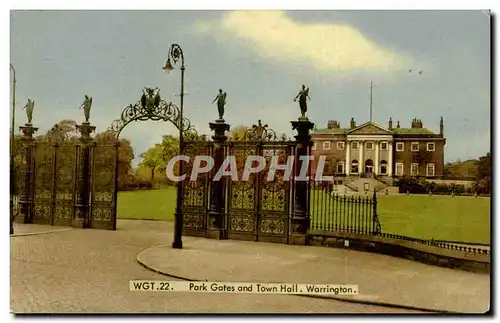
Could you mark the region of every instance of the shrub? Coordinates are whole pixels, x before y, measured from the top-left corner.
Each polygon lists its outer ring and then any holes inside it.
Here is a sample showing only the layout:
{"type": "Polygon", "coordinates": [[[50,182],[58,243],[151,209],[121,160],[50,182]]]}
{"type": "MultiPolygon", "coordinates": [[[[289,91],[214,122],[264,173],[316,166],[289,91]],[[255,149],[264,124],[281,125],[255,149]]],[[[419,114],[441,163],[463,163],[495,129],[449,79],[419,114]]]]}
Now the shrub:
{"type": "Polygon", "coordinates": [[[138,178],[138,177],[132,174],[127,174],[125,177],[120,180],[119,181],[118,186],[118,190],[120,191],[124,191],[142,189],[152,189],[153,185],[151,181],[147,179],[138,178]]]}
{"type": "Polygon", "coordinates": [[[467,187],[462,184],[440,184],[428,181],[423,178],[403,177],[397,181],[397,185],[400,193],[405,193],[408,191],[412,194],[426,194],[430,192],[440,195],[451,195],[452,193],[455,195],[473,195],[475,190],[467,187]]]}

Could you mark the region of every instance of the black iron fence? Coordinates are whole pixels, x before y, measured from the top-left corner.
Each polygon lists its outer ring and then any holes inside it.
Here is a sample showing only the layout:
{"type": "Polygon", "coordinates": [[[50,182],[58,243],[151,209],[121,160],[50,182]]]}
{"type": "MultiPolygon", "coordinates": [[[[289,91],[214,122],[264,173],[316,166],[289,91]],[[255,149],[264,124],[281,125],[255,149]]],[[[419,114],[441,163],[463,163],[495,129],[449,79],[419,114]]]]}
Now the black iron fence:
{"type": "Polygon", "coordinates": [[[375,191],[372,196],[352,196],[342,195],[336,192],[334,187],[331,183],[315,181],[311,182],[310,205],[311,223],[310,228],[314,230],[333,231],[338,231],[362,234],[376,234],[380,233],[381,228],[377,213],[377,197],[375,191]]]}
{"type": "Polygon", "coordinates": [[[466,242],[447,242],[440,240],[426,239],[422,239],[411,237],[393,234],[387,233],[378,233],[379,236],[386,238],[395,239],[413,242],[432,246],[441,248],[460,251],[474,254],[489,255],[491,251],[485,248],[480,248],[476,245],[472,247],[466,242]]]}

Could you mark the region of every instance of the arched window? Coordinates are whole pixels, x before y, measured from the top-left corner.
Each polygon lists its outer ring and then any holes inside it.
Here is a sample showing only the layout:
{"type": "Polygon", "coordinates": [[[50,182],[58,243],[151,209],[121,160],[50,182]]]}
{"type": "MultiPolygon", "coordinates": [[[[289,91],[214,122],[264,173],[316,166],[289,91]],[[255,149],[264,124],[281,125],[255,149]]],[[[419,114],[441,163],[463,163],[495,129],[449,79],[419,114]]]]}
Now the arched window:
{"type": "Polygon", "coordinates": [[[382,160],[380,164],[380,174],[382,175],[386,175],[387,173],[388,165],[387,161],[383,160],[382,160]]]}
{"type": "Polygon", "coordinates": [[[354,173],[359,173],[359,168],[358,170],[359,164],[357,160],[353,160],[351,164],[351,172],[354,173]]]}

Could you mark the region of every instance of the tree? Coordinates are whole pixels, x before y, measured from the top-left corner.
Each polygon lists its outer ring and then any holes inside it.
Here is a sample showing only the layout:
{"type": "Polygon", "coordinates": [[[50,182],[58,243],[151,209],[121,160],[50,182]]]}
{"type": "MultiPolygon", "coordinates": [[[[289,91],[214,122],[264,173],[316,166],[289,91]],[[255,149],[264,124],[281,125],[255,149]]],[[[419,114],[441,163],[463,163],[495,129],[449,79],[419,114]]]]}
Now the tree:
{"type": "Polygon", "coordinates": [[[161,157],[159,144],[154,145],[156,146],[150,148],[145,152],[139,155],[142,159],[140,163],[141,168],[142,167],[148,167],[151,171],[151,181],[155,180],[154,179],[155,171],[157,167],[159,164],[161,157]]]}
{"type": "MultiPolygon", "coordinates": [[[[119,139],[118,156],[118,177],[119,185],[122,185],[119,183],[125,183],[127,175],[131,172],[132,168],[132,161],[134,158],[134,152],[130,140],[123,138],[119,139]]],[[[99,145],[110,145],[110,149],[114,149],[111,145],[116,143],[115,132],[108,130],[103,132],[97,133],[94,138],[95,142],[99,145]]]]}
{"type": "MultiPolygon", "coordinates": [[[[51,141],[60,141],[67,140],[76,141],[78,135],[76,128],[77,122],[73,120],[68,119],[64,119],[57,123],[46,133],[45,138],[51,141]]],[[[39,136],[39,139],[44,139],[39,136]]]]}
{"type": "MultiPolygon", "coordinates": [[[[160,150],[159,152],[161,157],[160,161],[160,165],[158,165],[158,171],[164,172],[169,161],[175,156],[179,155],[179,147],[180,145],[179,138],[171,136],[164,136],[160,145],[160,150]]],[[[175,165],[178,167],[178,164],[175,165]]]]}
{"type": "MultiPolygon", "coordinates": [[[[150,148],[145,152],[140,155],[142,159],[139,166],[149,168],[151,172],[151,179],[153,182],[155,175],[155,171],[164,172],[169,161],[175,156],[179,154],[179,139],[175,137],[171,136],[163,136],[162,142],[150,148]]],[[[175,165],[178,167],[178,164],[175,165]]]]}
{"type": "Polygon", "coordinates": [[[491,192],[491,179],[492,175],[491,162],[491,156],[489,152],[488,152],[486,156],[480,157],[478,162],[477,165],[477,175],[476,179],[477,185],[480,189],[484,190],[487,193],[491,192]]]}
{"type": "Polygon", "coordinates": [[[477,166],[478,160],[467,160],[465,161],[459,161],[446,163],[444,170],[444,175],[452,177],[477,177],[477,166]]]}

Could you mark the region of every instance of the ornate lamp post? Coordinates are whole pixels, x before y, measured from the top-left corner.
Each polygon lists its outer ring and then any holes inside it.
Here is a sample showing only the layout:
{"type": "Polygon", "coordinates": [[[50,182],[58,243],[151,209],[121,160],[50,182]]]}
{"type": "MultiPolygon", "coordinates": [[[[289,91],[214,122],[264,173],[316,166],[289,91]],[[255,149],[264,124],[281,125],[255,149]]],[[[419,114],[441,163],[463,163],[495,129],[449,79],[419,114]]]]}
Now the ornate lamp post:
{"type": "Polygon", "coordinates": [[[16,96],[15,98],[16,90],[16,75],[14,67],[11,63],[10,68],[13,74],[13,85],[12,92],[13,90],[12,105],[11,128],[11,142],[10,165],[10,234],[14,234],[13,222],[14,208],[14,204],[13,197],[15,185],[14,180],[15,182],[14,171],[14,151],[15,139],[14,135],[15,119],[15,108],[16,96]]]}
{"type": "MultiPolygon", "coordinates": [[[[168,58],[163,68],[166,72],[171,72],[180,58],[181,62],[181,81],[180,104],[180,111],[178,129],[179,127],[179,139],[180,143],[179,148],[179,152],[182,152],[183,146],[183,118],[183,108],[184,86],[184,73],[185,69],[184,64],[184,56],[181,47],[177,44],[172,44],[169,50],[168,58]]],[[[182,207],[183,205],[183,184],[180,180],[177,185],[177,194],[175,216],[175,224],[174,239],[172,247],[178,249],[182,249],[182,239],[183,217],[182,207]]],[[[183,163],[181,162],[179,166],[179,170],[181,175],[183,174],[183,163]]]]}

